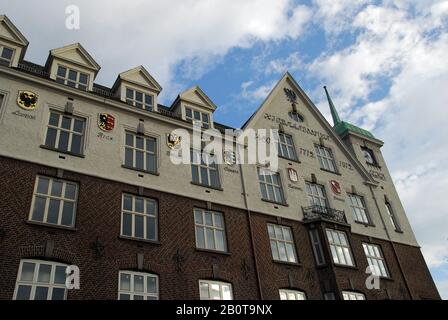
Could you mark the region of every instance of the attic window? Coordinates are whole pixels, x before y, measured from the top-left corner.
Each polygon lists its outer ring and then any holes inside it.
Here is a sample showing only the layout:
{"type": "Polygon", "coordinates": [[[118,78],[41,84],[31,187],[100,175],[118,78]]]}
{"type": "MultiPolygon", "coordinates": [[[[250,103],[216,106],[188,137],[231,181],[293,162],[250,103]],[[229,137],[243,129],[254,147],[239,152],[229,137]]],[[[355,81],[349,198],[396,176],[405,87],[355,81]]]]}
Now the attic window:
{"type": "Polygon", "coordinates": [[[12,60],[13,55],[14,51],[13,49],[3,46],[0,45],[0,64],[9,66],[12,60]]]}
{"type": "Polygon", "coordinates": [[[290,111],[288,114],[291,119],[297,122],[303,122],[304,120],[303,116],[300,114],[294,111],[290,111]]]}
{"type": "Polygon", "coordinates": [[[198,123],[201,127],[206,128],[206,129],[210,127],[210,118],[208,114],[203,112],[202,112],[186,107],[185,110],[185,119],[193,123],[198,123]]]}
{"type": "Polygon", "coordinates": [[[145,94],[139,91],[128,88],[126,88],[126,103],[135,107],[146,110],[151,111],[153,110],[153,96],[151,95],[145,94]]]}
{"type": "Polygon", "coordinates": [[[58,66],[57,74],[56,77],[56,81],[63,84],[76,88],[83,90],[87,90],[88,86],[88,81],[89,77],[87,74],[62,66],[58,66]]]}

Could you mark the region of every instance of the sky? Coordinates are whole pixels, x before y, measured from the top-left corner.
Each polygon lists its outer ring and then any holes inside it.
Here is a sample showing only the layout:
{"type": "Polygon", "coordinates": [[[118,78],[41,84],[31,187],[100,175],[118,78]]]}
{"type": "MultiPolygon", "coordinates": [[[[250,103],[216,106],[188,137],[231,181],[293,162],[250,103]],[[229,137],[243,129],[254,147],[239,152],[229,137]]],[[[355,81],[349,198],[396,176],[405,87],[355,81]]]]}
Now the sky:
{"type": "Polygon", "coordinates": [[[215,121],[238,128],[253,113],[285,71],[289,71],[330,122],[331,118],[322,86],[326,85],[342,118],[371,131],[385,143],[382,151],[434,279],[443,298],[448,299],[448,152],[447,144],[448,130],[445,119],[448,115],[448,0],[312,0],[304,1],[282,0],[159,0],[97,1],[0,0],[0,13],[6,14],[30,41],[25,59],[44,65],[49,50],[79,41],[102,67],[96,79],[96,83],[111,86],[119,73],[142,64],[164,88],[158,102],[170,106],[179,92],[198,84],[218,107],[214,115],[215,121]],[[75,4],[81,13],[79,29],[66,29],[66,7],[75,4]]]}

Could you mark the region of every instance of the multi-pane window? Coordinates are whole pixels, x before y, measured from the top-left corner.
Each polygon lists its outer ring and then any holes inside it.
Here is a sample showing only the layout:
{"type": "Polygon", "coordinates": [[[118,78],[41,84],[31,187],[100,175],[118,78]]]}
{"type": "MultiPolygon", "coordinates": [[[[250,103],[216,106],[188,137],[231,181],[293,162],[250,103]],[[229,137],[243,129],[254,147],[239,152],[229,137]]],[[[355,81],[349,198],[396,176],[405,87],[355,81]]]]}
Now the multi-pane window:
{"type": "Polygon", "coordinates": [[[213,155],[203,154],[200,151],[192,149],[191,152],[191,160],[192,180],[194,183],[209,187],[220,188],[220,184],[219,177],[218,168],[215,157],[213,155]]]}
{"type": "Polygon", "coordinates": [[[347,238],[346,233],[344,232],[331,229],[326,229],[327,237],[334,263],[341,265],[354,266],[353,260],[350,247],[347,238]]]}
{"type": "Polygon", "coordinates": [[[201,280],[199,282],[200,296],[200,300],[233,300],[232,287],[230,283],[221,282],[217,281],[201,280]]]}
{"type": "Polygon", "coordinates": [[[390,203],[386,201],[385,204],[386,210],[388,214],[390,220],[393,227],[396,231],[401,232],[401,228],[398,220],[396,216],[390,203]]]}
{"type": "Polygon", "coordinates": [[[8,47],[7,47],[0,45],[0,64],[6,65],[8,66],[10,65],[14,54],[14,50],[8,47]]]}
{"type": "Polygon", "coordinates": [[[280,175],[278,172],[272,172],[261,168],[258,169],[259,181],[262,197],[262,199],[278,203],[285,203],[285,200],[281,182],[280,175]]]}
{"type": "Polygon", "coordinates": [[[66,279],[66,273],[65,273],[67,265],[48,261],[23,259],[20,263],[18,275],[14,295],[14,300],[65,300],[67,297],[67,290],[65,285],[66,279]]]}
{"type": "Polygon", "coordinates": [[[315,206],[321,207],[323,211],[324,210],[328,207],[327,203],[327,199],[325,193],[324,187],[321,185],[313,183],[307,182],[306,183],[306,189],[310,205],[315,206]]]}
{"type": "Polygon", "coordinates": [[[332,172],[337,172],[335,163],[333,155],[331,150],[330,149],[320,145],[315,145],[315,149],[318,160],[321,168],[332,172]]]}
{"type": "Polygon", "coordinates": [[[225,232],[224,219],[222,213],[199,209],[194,209],[196,244],[197,248],[227,252],[227,248],[225,232]]]}
{"type": "Polygon", "coordinates": [[[306,300],[306,296],[304,292],[296,290],[282,289],[279,290],[280,300],[306,300]]]}
{"type": "Polygon", "coordinates": [[[143,93],[134,89],[126,88],[126,103],[141,109],[152,111],[154,102],[153,95],[143,93]]]}
{"type": "Polygon", "coordinates": [[[76,183],[41,176],[37,176],[34,191],[29,221],[41,222],[56,225],[70,227],[74,227],[78,186],[76,183]]]}
{"type": "Polygon", "coordinates": [[[118,300],[159,300],[159,285],[158,276],[153,274],[139,272],[127,271],[119,271],[119,285],[118,300]]]}
{"type": "Polygon", "coordinates": [[[153,199],[136,196],[127,194],[123,194],[122,205],[122,226],[121,235],[139,239],[151,240],[156,241],[158,238],[158,228],[157,223],[158,215],[157,202],[153,199]]]}
{"type": "Polygon", "coordinates": [[[126,167],[149,172],[152,173],[157,173],[157,151],[156,153],[157,140],[154,138],[136,134],[128,132],[126,132],[125,139],[125,163],[124,161],[126,167]]]}
{"type": "Polygon", "coordinates": [[[199,124],[201,127],[206,129],[210,127],[210,119],[209,114],[202,112],[186,107],[185,110],[185,116],[186,120],[191,122],[195,124],[199,124]]]}
{"type": "Polygon", "coordinates": [[[63,152],[68,152],[74,154],[80,155],[83,153],[85,128],[85,119],[80,118],[70,115],[63,114],[55,111],[50,111],[49,121],[46,135],[45,146],[63,152]]]}
{"type": "Polygon", "coordinates": [[[292,232],[290,227],[283,226],[271,224],[268,224],[268,231],[273,259],[279,261],[295,263],[297,262],[297,258],[295,248],[292,232]]]}
{"type": "Polygon", "coordinates": [[[87,90],[88,86],[88,81],[89,77],[88,74],[81,72],[75,70],[67,67],[62,66],[58,66],[56,78],[56,81],[63,84],[76,88],[84,90],[87,90]]]}
{"type": "Polygon", "coordinates": [[[360,196],[355,194],[348,194],[349,203],[352,210],[355,221],[367,224],[370,223],[365,203],[364,199],[360,196]]]}
{"type": "Polygon", "coordinates": [[[381,249],[378,245],[363,243],[363,248],[372,274],[375,275],[383,277],[388,277],[389,275],[383,255],[381,249]]]}
{"type": "Polygon", "coordinates": [[[292,160],[298,160],[294,145],[293,141],[292,136],[284,133],[279,133],[278,150],[278,152],[279,156],[292,160]]]}
{"type": "Polygon", "coordinates": [[[343,298],[343,300],[365,300],[365,295],[361,293],[349,291],[344,291],[342,292],[343,298]]]}
{"type": "Polygon", "coordinates": [[[311,229],[309,232],[312,246],[317,266],[318,265],[322,265],[326,264],[324,255],[320,237],[317,229],[311,229]]]}

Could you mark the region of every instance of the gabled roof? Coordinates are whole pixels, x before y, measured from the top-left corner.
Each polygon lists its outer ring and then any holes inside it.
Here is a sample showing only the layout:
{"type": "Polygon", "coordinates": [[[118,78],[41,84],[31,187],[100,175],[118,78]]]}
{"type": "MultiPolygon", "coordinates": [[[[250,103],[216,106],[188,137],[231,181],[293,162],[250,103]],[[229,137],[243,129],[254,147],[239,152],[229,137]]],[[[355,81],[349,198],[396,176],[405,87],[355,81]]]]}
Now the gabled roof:
{"type": "Polygon", "coordinates": [[[133,81],[129,79],[129,76],[136,73],[140,73],[140,74],[146,81],[149,86],[156,91],[159,92],[163,89],[162,88],[161,86],[150,74],[142,65],[123,72],[119,74],[112,88],[113,92],[120,81],[120,80],[124,80],[141,85],[143,84],[139,83],[133,81]]]}
{"type": "Polygon", "coordinates": [[[28,46],[29,42],[28,41],[25,37],[16,27],[10,20],[6,15],[0,15],[0,22],[7,30],[10,33],[11,37],[5,38],[19,45],[24,47],[28,46]]]}
{"type": "Polygon", "coordinates": [[[46,67],[48,68],[52,61],[54,57],[55,57],[86,67],[95,71],[95,75],[100,69],[100,66],[84,48],[80,43],[75,43],[69,45],[54,49],[50,50],[49,56],[47,60],[46,67]],[[82,64],[79,62],[64,56],[64,54],[70,51],[75,51],[86,61],[86,65],[82,64]]]}
{"type": "Polygon", "coordinates": [[[215,111],[217,107],[212,101],[202,90],[199,86],[195,86],[193,87],[188,89],[178,95],[170,108],[174,108],[180,100],[182,100],[187,102],[191,102],[195,103],[195,102],[187,98],[188,95],[192,93],[196,94],[211,111],[215,111]]]}

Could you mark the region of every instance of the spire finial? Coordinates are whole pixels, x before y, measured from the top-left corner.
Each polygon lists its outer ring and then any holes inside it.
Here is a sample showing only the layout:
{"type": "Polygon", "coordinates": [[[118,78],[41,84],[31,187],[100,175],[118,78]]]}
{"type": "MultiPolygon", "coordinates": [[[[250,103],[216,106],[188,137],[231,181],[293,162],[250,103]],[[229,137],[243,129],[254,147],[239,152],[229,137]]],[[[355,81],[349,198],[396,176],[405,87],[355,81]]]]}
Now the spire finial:
{"type": "Polygon", "coordinates": [[[341,122],[341,120],[335,107],[327,90],[326,86],[323,87],[326,93],[327,98],[331,113],[333,120],[334,126],[341,122]]]}

